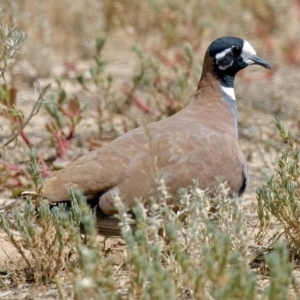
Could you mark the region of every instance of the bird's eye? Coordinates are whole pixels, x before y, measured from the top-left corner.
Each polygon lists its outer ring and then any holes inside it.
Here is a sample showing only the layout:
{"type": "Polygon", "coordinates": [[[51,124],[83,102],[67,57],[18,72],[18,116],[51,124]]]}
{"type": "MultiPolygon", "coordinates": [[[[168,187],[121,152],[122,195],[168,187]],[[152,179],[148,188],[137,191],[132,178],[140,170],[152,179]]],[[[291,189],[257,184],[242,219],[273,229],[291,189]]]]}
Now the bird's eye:
{"type": "Polygon", "coordinates": [[[235,46],[232,47],[232,52],[236,55],[240,55],[241,51],[239,47],[235,46]]]}

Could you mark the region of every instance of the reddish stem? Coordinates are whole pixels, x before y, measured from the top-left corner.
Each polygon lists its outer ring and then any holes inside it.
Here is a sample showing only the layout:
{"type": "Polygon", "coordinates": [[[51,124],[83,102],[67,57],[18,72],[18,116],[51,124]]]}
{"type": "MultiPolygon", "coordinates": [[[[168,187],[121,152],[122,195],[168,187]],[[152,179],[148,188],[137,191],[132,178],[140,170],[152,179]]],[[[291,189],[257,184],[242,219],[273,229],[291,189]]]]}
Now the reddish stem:
{"type": "Polygon", "coordinates": [[[127,96],[129,100],[133,103],[140,109],[144,112],[147,113],[152,114],[154,113],[151,107],[149,106],[142,100],[137,96],[135,95],[133,90],[127,85],[124,85],[123,91],[127,96]]]}
{"type": "Polygon", "coordinates": [[[20,133],[20,135],[27,146],[30,147],[31,144],[25,132],[22,130],[20,133]]]}
{"type": "Polygon", "coordinates": [[[63,140],[63,136],[61,132],[58,132],[55,137],[56,137],[56,138],[58,145],[58,153],[57,157],[60,159],[62,159],[66,157],[66,147],[67,149],[66,141],[63,140]]]}

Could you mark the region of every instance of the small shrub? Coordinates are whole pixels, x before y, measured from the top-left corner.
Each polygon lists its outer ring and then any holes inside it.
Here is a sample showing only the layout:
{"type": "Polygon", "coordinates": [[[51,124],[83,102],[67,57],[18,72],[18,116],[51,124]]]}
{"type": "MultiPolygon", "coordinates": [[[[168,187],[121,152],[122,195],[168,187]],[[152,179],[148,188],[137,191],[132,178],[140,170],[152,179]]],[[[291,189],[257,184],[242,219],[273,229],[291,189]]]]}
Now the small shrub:
{"type": "MultiPolygon", "coordinates": [[[[118,210],[116,217],[120,220],[121,233],[125,243],[123,250],[122,263],[114,265],[108,252],[103,251],[103,245],[97,240],[96,220],[82,194],[76,191],[70,190],[71,210],[67,213],[62,205],[52,208],[42,200],[37,208],[38,216],[30,198],[26,202],[24,214],[17,210],[12,211],[12,221],[5,215],[1,215],[0,228],[4,230],[12,243],[18,250],[28,267],[31,280],[38,284],[46,284],[50,281],[55,281],[61,298],[71,297],[79,300],[87,296],[92,299],[180,299],[186,297],[190,299],[254,299],[259,297],[255,273],[250,270],[249,263],[251,256],[248,245],[248,239],[240,199],[228,199],[225,186],[221,185],[215,198],[208,198],[205,193],[199,189],[197,184],[180,191],[181,195],[180,207],[175,212],[168,203],[169,197],[164,181],[159,178],[157,192],[146,205],[137,199],[132,211],[135,216],[135,221],[119,197],[115,194],[115,204],[118,210]],[[69,285],[64,289],[60,278],[63,273],[69,285]],[[17,241],[14,237],[12,229],[20,233],[21,239],[17,241]],[[84,232],[84,239],[80,227],[84,232]]],[[[292,267],[288,261],[288,253],[283,246],[277,246],[267,259],[271,283],[262,292],[262,299],[281,299],[287,295],[292,284],[296,287],[291,273],[292,267]]]]}
{"type": "MultiPolygon", "coordinates": [[[[3,138],[0,144],[0,168],[1,172],[0,183],[0,190],[4,187],[8,186],[14,189],[13,194],[17,195],[21,192],[16,187],[22,185],[22,180],[20,179],[24,174],[22,167],[9,164],[3,160],[7,149],[9,145],[14,147],[20,140],[29,148],[31,144],[30,140],[24,130],[31,120],[39,111],[46,93],[49,88],[49,85],[43,88],[42,89],[37,81],[34,85],[34,89],[36,97],[32,104],[32,108],[28,116],[25,116],[20,108],[18,101],[18,89],[12,84],[8,84],[6,80],[6,73],[14,60],[21,46],[25,40],[27,35],[15,26],[9,26],[4,22],[2,20],[4,16],[0,7],[0,21],[2,21],[0,25],[0,79],[3,82],[0,87],[0,117],[1,117],[8,121],[11,132],[7,138],[3,138]]],[[[0,124],[0,130],[3,130],[1,123],[0,124]]]]}
{"type": "Polygon", "coordinates": [[[54,142],[57,152],[55,159],[61,160],[66,159],[67,153],[66,152],[70,145],[71,141],[74,136],[77,125],[79,124],[82,118],[82,114],[88,106],[86,105],[81,105],[79,100],[76,96],[69,98],[66,92],[63,88],[60,81],[58,79],[57,82],[59,89],[57,96],[53,94],[48,95],[47,101],[45,101],[44,106],[47,112],[51,116],[50,120],[46,124],[46,130],[50,133],[51,137],[54,142]]]}
{"type": "Polygon", "coordinates": [[[277,165],[275,169],[275,174],[266,179],[266,184],[258,188],[257,192],[258,208],[258,213],[261,229],[261,235],[265,234],[271,221],[275,220],[283,231],[285,239],[289,247],[292,260],[299,256],[300,242],[300,172],[300,150],[293,136],[284,126],[280,119],[276,119],[275,124],[282,138],[287,145],[287,149],[283,151],[276,161],[277,165]]]}

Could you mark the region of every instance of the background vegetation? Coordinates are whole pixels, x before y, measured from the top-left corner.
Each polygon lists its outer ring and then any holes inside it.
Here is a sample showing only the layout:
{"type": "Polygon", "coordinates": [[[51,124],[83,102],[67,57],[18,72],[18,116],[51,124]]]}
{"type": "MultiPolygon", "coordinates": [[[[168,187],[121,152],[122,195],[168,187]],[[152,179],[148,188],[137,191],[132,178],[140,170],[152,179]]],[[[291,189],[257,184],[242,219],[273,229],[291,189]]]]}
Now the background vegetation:
{"type": "Polygon", "coordinates": [[[299,28],[300,6],[297,0],[283,1],[260,0],[206,1],[155,0],[99,1],[35,1],[3,0],[0,33],[0,299],[10,299],[30,297],[34,299],[44,298],[81,299],[88,294],[93,299],[295,299],[299,296],[298,262],[299,258],[299,112],[299,28]],[[150,207],[136,206],[137,221],[135,233],[129,228],[129,220],[119,199],[115,199],[120,211],[119,216],[123,224],[122,237],[105,240],[97,236],[93,219],[80,194],[74,193],[72,219],[59,208],[51,213],[46,203],[39,208],[40,218],[36,219],[34,206],[30,199],[20,201],[19,194],[33,184],[40,190],[42,179],[84,153],[101,146],[123,133],[141,124],[167,117],[184,107],[189,101],[199,79],[204,52],[211,41],[223,35],[239,36],[249,41],[260,55],[272,64],[272,72],[253,67],[244,70],[236,79],[236,93],[238,100],[240,141],[250,165],[251,183],[243,198],[230,201],[226,198],[226,190],[222,185],[217,199],[209,199],[195,186],[182,190],[182,206],[176,215],[165,204],[166,196],[164,182],[158,181],[158,191],[150,207]],[[83,224],[87,235],[82,239],[78,227],[79,221],[83,224]],[[209,212],[209,206],[218,202],[217,210],[212,216],[209,212]]]}

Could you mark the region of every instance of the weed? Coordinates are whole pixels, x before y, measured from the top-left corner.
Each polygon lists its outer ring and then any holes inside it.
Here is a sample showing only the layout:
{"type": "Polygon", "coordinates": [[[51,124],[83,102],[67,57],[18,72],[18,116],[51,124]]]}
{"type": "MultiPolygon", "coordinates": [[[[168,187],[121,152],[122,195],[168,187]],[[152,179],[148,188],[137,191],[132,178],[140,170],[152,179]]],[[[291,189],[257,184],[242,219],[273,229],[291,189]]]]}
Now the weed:
{"type": "Polygon", "coordinates": [[[257,192],[258,208],[258,212],[261,228],[261,234],[265,233],[271,220],[275,219],[283,230],[285,238],[289,246],[292,259],[298,258],[300,245],[299,231],[300,225],[299,223],[300,217],[299,201],[300,197],[300,151],[295,139],[292,135],[284,126],[281,120],[277,117],[275,124],[279,132],[281,137],[288,147],[287,150],[284,150],[276,161],[277,165],[274,175],[266,179],[266,184],[258,188],[257,192]]]}
{"type": "MultiPolygon", "coordinates": [[[[31,199],[27,198],[23,212],[18,208],[13,210],[11,218],[2,213],[0,216],[0,227],[7,235],[9,239],[23,259],[26,264],[26,271],[27,277],[33,278],[34,282],[39,283],[46,283],[53,279],[61,270],[65,268],[67,260],[69,261],[72,250],[69,246],[70,234],[64,230],[62,221],[66,214],[63,206],[59,206],[50,210],[49,202],[43,201],[39,197],[37,200],[39,204],[38,208],[32,203],[31,199]],[[20,237],[17,238],[16,231],[20,237]]],[[[42,182],[34,150],[32,148],[29,152],[30,160],[29,172],[31,173],[36,188],[40,192],[42,188],[42,182]]]]}
{"type": "Polygon", "coordinates": [[[107,63],[103,55],[103,50],[106,42],[106,38],[98,37],[95,41],[95,52],[93,56],[93,63],[88,72],[92,80],[92,84],[87,83],[84,75],[78,75],[77,78],[78,83],[79,83],[84,91],[88,92],[88,95],[96,100],[96,111],[97,113],[96,122],[98,125],[100,138],[105,131],[105,124],[109,123],[114,130],[113,118],[112,117],[116,112],[117,103],[114,101],[113,80],[113,76],[106,71],[106,67],[107,63]]]}
{"type": "Polygon", "coordinates": [[[74,135],[76,127],[80,122],[82,118],[82,114],[87,107],[87,105],[81,105],[77,97],[68,98],[66,91],[63,88],[60,81],[58,79],[57,82],[59,90],[56,98],[54,94],[49,94],[48,99],[44,104],[44,107],[52,119],[46,123],[46,130],[50,133],[51,137],[55,143],[57,151],[55,159],[61,160],[66,159],[67,154],[67,150],[70,145],[72,139],[74,135]]]}
{"type": "MultiPolygon", "coordinates": [[[[16,26],[8,26],[6,23],[2,22],[0,26],[0,76],[6,83],[5,74],[6,70],[13,61],[20,47],[25,40],[27,35],[23,31],[18,30],[16,26]]],[[[0,22],[5,17],[0,7],[0,22]]]]}
{"type": "MultiPolygon", "coordinates": [[[[8,146],[14,143],[13,148],[18,142],[20,138],[28,148],[32,145],[24,130],[31,120],[39,111],[43,102],[44,97],[49,87],[49,85],[43,88],[42,89],[37,81],[34,85],[34,88],[36,97],[29,114],[26,118],[19,106],[18,99],[18,90],[13,85],[11,86],[7,83],[5,74],[12,63],[19,49],[26,38],[26,34],[22,31],[18,30],[16,26],[10,26],[3,22],[0,25],[0,77],[3,82],[0,87],[0,117],[2,117],[8,121],[11,132],[9,136],[0,143],[0,157],[2,158],[7,149],[8,146]]],[[[0,187],[7,186],[15,187],[23,184],[21,178],[24,172],[22,167],[9,164],[1,160],[0,165],[1,172],[0,187]]],[[[4,16],[1,9],[0,11],[0,21],[4,16]]],[[[3,129],[0,123],[0,129],[3,130],[3,129]]]]}
{"type": "MultiPolygon", "coordinates": [[[[35,283],[44,284],[54,279],[62,298],[66,298],[67,293],[71,293],[75,299],[81,299],[85,294],[91,298],[112,299],[177,299],[188,295],[193,299],[255,299],[258,295],[257,285],[254,272],[249,269],[249,263],[251,258],[241,199],[228,199],[226,185],[221,184],[213,198],[209,198],[198,186],[195,181],[191,187],[180,190],[180,204],[175,212],[168,202],[169,195],[163,178],[158,178],[157,194],[151,197],[145,205],[139,198],[132,210],[134,220],[118,195],[114,197],[115,205],[118,211],[117,217],[120,221],[121,233],[125,243],[121,265],[117,267],[113,265],[109,255],[103,249],[97,238],[96,221],[95,216],[80,192],[70,190],[71,207],[68,212],[63,205],[51,208],[47,202],[40,200],[37,209],[27,197],[23,215],[18,209],[13,210],[11,221],[7,215],[1,214],[0,226],[27,264],[27,272],[35,283]],[[68,278],[73,290],[64,291],[60,279],[61,272],[68,272],[68,278]],[[20,240],[15,239],[13,228],[20,234],[20,240]],[[84,240],[81,235],[81,228],[85,235],[84,240]]],[[[286,296],[294,280],[291,273],[292,267],[288,262],[288,253],[283,245],[276,247],[267,259],[271,282],[262,293],[266,299],[282,299],[281,296],[286,296]]],[[[41,178],[38,172],[33,150],[30,154],[31,164],[30,170],[38,190],[42,188],[41,178]]]]}

